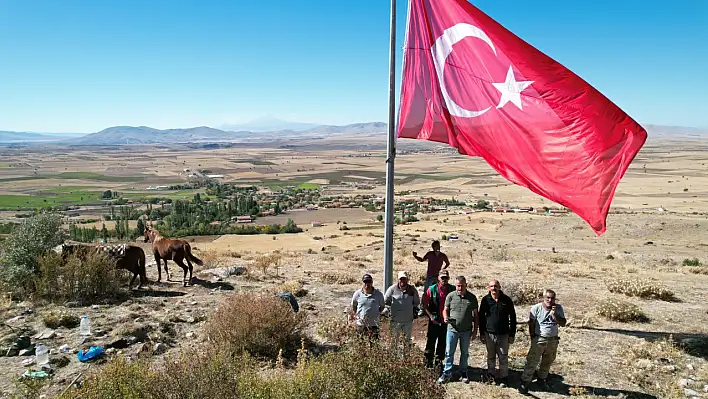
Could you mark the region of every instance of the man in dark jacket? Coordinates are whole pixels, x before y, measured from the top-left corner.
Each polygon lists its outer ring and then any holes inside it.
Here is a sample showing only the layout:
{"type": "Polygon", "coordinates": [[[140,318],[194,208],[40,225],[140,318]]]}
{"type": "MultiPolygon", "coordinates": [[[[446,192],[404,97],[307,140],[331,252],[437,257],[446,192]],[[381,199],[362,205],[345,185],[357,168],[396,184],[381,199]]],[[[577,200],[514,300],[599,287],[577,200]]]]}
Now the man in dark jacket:
{"type": "Polygon", "coordinates": [[[429,319],[427,333],[427,340],[424,354],[426,359],[427,367],[432,368],[434,359],[436,365],[441,365],[445,357],[446,344],[447,324],[443,322],[442,313],[447,295],[455,290],[455,286],[449,283],[449,274],[447,270],[442,270],[439,274],[437,283],[425,288],[422,300],[423,304],[422,307],[429,319]]]}
{"type": "Polygon", "coordinates": [[[489,382],[495,383],[496,358],[499,357],[499,383],[503,386],[507,386],[508,370],[508,347],[515,341],[516,325],[516,316],[513,301],[501,291],[500,283],[496,280],[492,280],[488,286],[489,293],[481,299],[479,312],[480,328],[480,340],[487,347],[487,378],[489,382]]]}

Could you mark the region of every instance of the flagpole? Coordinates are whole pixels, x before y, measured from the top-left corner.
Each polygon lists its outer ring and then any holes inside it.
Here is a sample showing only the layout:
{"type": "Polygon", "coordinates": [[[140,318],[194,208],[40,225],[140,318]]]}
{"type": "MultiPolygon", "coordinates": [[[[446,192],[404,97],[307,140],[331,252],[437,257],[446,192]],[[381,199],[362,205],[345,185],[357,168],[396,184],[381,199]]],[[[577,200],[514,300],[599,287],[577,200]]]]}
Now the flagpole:
{"type": "Polygon", "coordinates": [[[393,234],[395,206],[394,201],[394,163],[396,152],[395,105],[395,66],[396,22],[396,0],[391,0],[390,23],[389,76],[389,104],[387,158],[385,210],[384,255],[384,290],[393,284],[393,234]]]}

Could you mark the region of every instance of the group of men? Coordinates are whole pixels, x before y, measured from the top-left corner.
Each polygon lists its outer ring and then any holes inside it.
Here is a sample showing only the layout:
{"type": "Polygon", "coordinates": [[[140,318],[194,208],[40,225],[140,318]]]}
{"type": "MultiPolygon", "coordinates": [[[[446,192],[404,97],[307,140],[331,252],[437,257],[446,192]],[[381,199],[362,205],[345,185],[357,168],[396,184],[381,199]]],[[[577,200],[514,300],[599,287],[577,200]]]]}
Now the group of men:
{"type": "MultiPolygon", "coordinates": [[[[465,276],[458,276],[452,285],[447,268],[450,264],[446,255],[440,251],[440,242],[434,241],[431,250],[421,258],[413,251],[413,256],[420,262],[429,261],[422,301],[415,287],[409,284],[409,274],[404,271],[398,273],[398,281],[386,289],[385,294],[374,288],[372,275],[366,274],[362,277],[363,287],[357,290],[352,297],[352,317],[361,336],[379,340],[379,317],[388,313],[390,317],[390,334],[392,345],[410,346],[414,319],[424,315],[428,317],[427,339],[424,355],[428,367],[442,367],[442,373],[437,382],[444,383],[451,380],[454,358],[459,344],[460,352],[459,368],[462,383],[469,383],[468,362],[470,344],[478,337],[487,350],[487,373],[484,378],[488,383],[508,386],[508,346],[514,343],[517,326],[515,307],[512,299],[503,292],[499,281],[493,279],[488,286],[488,293],[478,302],[477,297],[467,289],[467,282],[465,276]],[[497,359],[500,368],[496,374],[497,359]]],[[[553,290],[548,289],[543,292],[543,300],[530,308],[528,325],[531,346],[528,352],[519,387],[520,393],[527,394],[535,372],[541,389],[548,390],[547,376],[555,359],[559,340],[558,326],[565,326],[566,321],[562,305],[555,303],[556,295],[553,290]]]]}

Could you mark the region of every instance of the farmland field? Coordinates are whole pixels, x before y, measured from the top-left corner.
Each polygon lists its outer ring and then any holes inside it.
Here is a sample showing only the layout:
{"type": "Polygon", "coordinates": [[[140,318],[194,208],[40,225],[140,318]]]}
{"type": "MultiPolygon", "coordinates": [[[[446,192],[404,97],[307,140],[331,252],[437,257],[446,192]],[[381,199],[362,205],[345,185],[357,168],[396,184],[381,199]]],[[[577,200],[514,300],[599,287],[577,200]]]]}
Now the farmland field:
{"type": "MultiPolygon", "coordinates": [[[[474,294],[480,298],[489,279],[499,279],[503,289],[518,290],[519,284],[554,288],[571,324],[562,330],[558,357],[552,368],[554,392],[533,392],[537,398],[586,397],[617,397],[661,398],[684,394],[677,382],[694,374],[697,384],[708,384],[708,314],[704,305],[708,300],[705,247],[708,243],[708,169],[708,150],[702,142],[680,143],[668,141],[647,143],[618,187],[608,221],[608,232],[598,238],[575,214],[557,216],[523,213],[468,212],[468,207],[444,207],[435,212],[417,214],[419,221],[395,226],[394,271],[407,270],[415,281],[425,272],[425,263],[416,262],[411,252],[426,253],[432,240],[442,240],[442,249],[450,259],[451,275],[466,275],[474,294]],[[614,280],[665,287],[679,299],[670,301],[626,295],[609,289],[614,280]],[[609,320],[598,307],[609,300],[629,302],[646,315],[648,322],[609,320]],[[460,238],[452,242],[442,239],[453,233],[460,238]],[[672,369],[653,358],[671,360],[672,369]],[[651,384],[642,376],[651,372],[651,384]]],[[[148,276],[153,283],[126,303],[94,307],[36,306],[30,315],[19,305],[5,308],[4,318],[39,331],[45,328],[41,317],[53,308],[91,316],[92,326],[106,333],[89,341],[104,346],[122,337],[123,324],[152,331],[150,346],[166,338],[168,355],[190,350],[197,343],[206,344],[202,322],[186,322],[175,315],[207,318],[236,292],[269,292],[290,284],[301,284],[308,293],[298,300],[309,318],[308,333],[322,340],[317,327],[328,320],[340,320],[364,272],[372,274],[376,288],[383,289],[383,224],[375,219],[383,212],[368,212],[361,208],[322,208],[311,211],[291,209],[280,215],[256,218],[256,225],[285,224],[290,218],[305,231],[295,234],[224,235],[185,237],[205,264],[194,268],[199,283],[185,289],[178,281],[155,283],[157,273],[149,245],[138,239],[134,243],[145,249],[149,261],[148,276]],[[213,269],[240,266],[250,271],[247,275],[214,278],[213,269]],[[262,268],[263,256],[277,252],[281,257],[277,267],[262,268]]],[[[76,205],[70,220],[97,219],[84,226],[112,228],[113,223],[101,219],[110,209],[99,197],[104,190],[117,191],[125,200],[146,197],[190,199],[199,192],[205,200],[204,190],[147,190],[151,187],[188,183],[188,171],[204,170],[225,176],[217,181],[258,186],[264,193],[288,187],[317,191],[323,196],[384,195],[385,161],[383,149],[362,151],[328,147],[320,141],[317,149],[252,148],[195,150],[178,146],[88,149],[52,148],[2,149],[4,167],[0,168],[0,205],[3,221],[15,220],[17,207],[41,207],[58,204],[76,205]]],[[[396,199],[453,199],[475,205],[480,200],[520,207],[554,206],[549,201],[504,180],[479,159],[458,155],[440,146],[417,150],[402,140],[396,160],[396,199]]],[[[484,347],[476,340],[470,350],[474,376],[472,384],[448,383],[446,398],[520,398],[515,389],[486,386],[477,382],[484,366],[484,347]]],[[[21,357],[0,357],[0,391],[13,392],[12,376],[25,372],[21,357]]],[[[67,366],[57,369],[47,393],[58,393],[85,368],[71,355],[67,366]]],[[[523,327],[509,351],[512,376],[516,381],[530,342],[523,327]]],[[[47,343],[52,349],[64,344],[81,347],[77,329],[62,329],[47,343]]],[[[426,326],[422,318],[415,321],[414,344],[424,347],[426,326]]],[[[523,326],[530,304],[516,304],[517,318],[523,326]]],[[[120,351],[126,356],[137,356],[143,346],[134,345],[120,351]]],[[[181,270],[170,262],[170,271],[181,277],[181,270]]]]}

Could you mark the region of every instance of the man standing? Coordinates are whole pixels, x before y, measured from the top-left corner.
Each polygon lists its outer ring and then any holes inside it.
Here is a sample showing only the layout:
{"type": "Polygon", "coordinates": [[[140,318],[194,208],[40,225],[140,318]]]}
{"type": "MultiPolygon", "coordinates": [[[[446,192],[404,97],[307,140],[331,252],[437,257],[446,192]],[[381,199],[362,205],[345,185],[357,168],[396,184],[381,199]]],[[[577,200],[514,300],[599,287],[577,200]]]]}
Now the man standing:
{"type": "Polygon", "coordinates": [[[450,263],[448,258],[440,249],[440,242],[436,240],[432,244],[432,251],[428,251],[422,258],[418,256],[417,252],[413,251],[413,257],[420,262],[428,261],[428,265],[426,273],[426,279],[425,288],[429,287],[437,282],[439,273],[441,269],[447,269],[450,263]]]}
{"type": "Polygon", "coordinates": [[[439,274],[438,283],[427,287],[423,295],[423,308],[429,319],[427,333],[427,340],[424,355],[425,355],[427,367],[431,368],[434,366],[433,361],[435,358],[435,366],[441,365],[444,359],[446,342],[447,326],[442,317],[447,295],[455,290],[455,286],[449,283],[449,272],[443,269],[439,274]]]}
{"type": "Polygon", "coordinates": [[[531,346],[527,355],[525,367],[521,379],[519,390],[520,394],[528,394],[528,386],[532,380],[534,372],[540,363],[537,376],[539,384],[544,391],[550,389],[546,380],[552,364],[555,360],[559,341],[558,326],[566,326],[566,320],[562,306],[555,302],[556,295],[553,290],[545,289],[543,301],[531,307],[528,324],[531,341],[531,346]]]}
{"type": "Polygon", "coordinates": [[[391,343],[393,347],[398,347],[401,334],[404,334],[404,348],[407,348],[410,344],[412,333],[414,316],[417,312],[420,301],[418,292],[413,286],[408,284],[409,277],[407,272],[403,271],[398,273],[398,282],[387,289],[384,298],[385,305],[390,307],[391,320],[390,325],[390,331],[391,343]]]}
{"type": "Polygon", "coordinates": [[[350,319],[354,317],[357,328],[357,333],[362,337],[367,337],[375,340],[379,340],[379,320],[381,312],[384,308],[384,297],[380,290],[373,288],[373,279],[370,274],[366,274],[362,277],[363,287],[357,290],[354,294],[351,301],[352,313],[350,319]]]}
{"type": "Polygon", "coordinates": [[[501,291],[500,283],[496,280],[492,280],[488,286],[489,293],[481,299],[479,314],[480,325],[479,330],[481,343],[486,344],[487,354],[487,382],[495,383],[496,358],[499,358],[499,384],[503,387],[507,386],[508,370],[508,347],[515,341],[516,325],[516,315],[513,301],[501,291]]]}
{"type": "Polygon", "coordinates": [[[437,383],[443,383],[447,381],[451,378],[452,367],[458,340],[460,344],[460,364],[459,366],[463,383],[469,383],[469,377],[467,372],[469,349],[470,344],[476,337],[479,323],[478,316],[478,302],[476,296],[467,290],[466,278],[463,276],[457,276],[455,286],[457,290],[446,297],[443,313],[443,321],[448,324],[448,330],[446,340],[445,366],[442,374],[437,383]]]}

